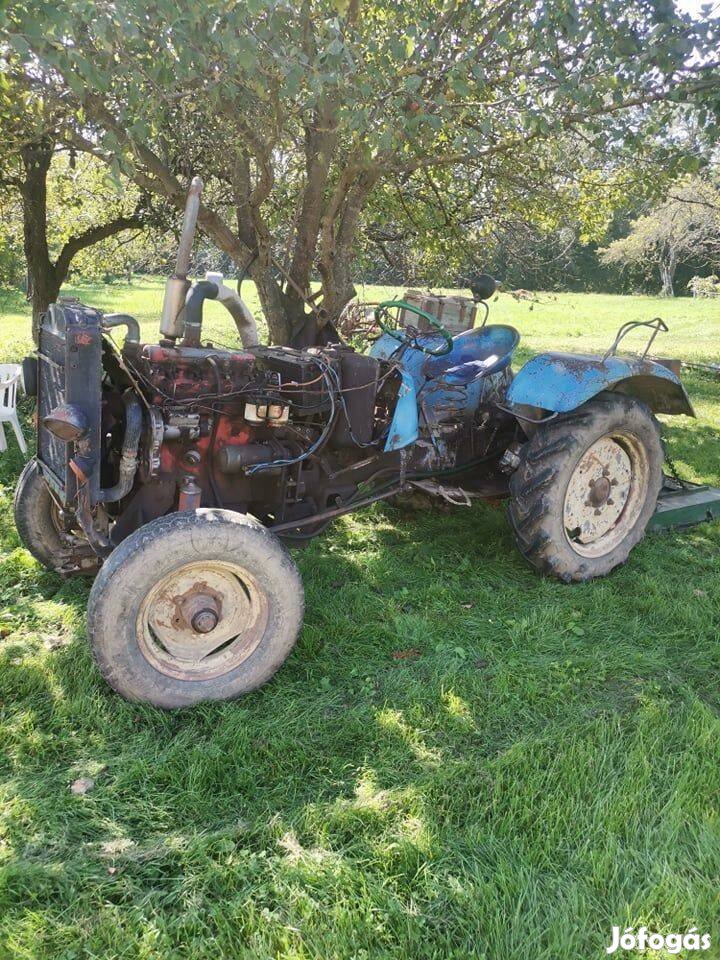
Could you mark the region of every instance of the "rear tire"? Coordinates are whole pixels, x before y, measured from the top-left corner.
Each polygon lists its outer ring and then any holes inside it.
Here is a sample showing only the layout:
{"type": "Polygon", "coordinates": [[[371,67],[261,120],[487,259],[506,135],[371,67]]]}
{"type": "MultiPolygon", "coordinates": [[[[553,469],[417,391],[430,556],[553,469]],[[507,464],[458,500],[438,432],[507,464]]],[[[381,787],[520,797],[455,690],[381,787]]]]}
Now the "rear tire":
{"type": "Polygon", "coordinates": [[[37,462],[34,458],[28,462],[20,475],[14,498],[14,515],[16,527],[22,543],[35,559],[50,570],[57,570],[62,565],[63,544],[60,534],[60,523],[56,507],[46,483],[39,470],[37,462]]]}
{"type": "Polygon", "coordinates": [[[646,404],[635,398],[606,392],[576,410],[538,427],[521,451],[519,466],[510,481],[509,519],[520,553],[540,572],[567,582],[584,581],[608,574],[627,559],[633,547],[641,540],[655,508],[662,483],[664,455],[659,425],[646,404]]]}
{"type": "Polygon", "coordinates": [[[169,514],[144,525],[121,542],[102,567],[89,596],[88,631],[92,651],[104,679],[123,697],[168,709],[193,705],[203,701],[231,699],[252,691],[270,679],[291,652],[302,625],[305,599],[299,571],[279,539],[253,518],[227,510],[203,509],[169,514]]]}

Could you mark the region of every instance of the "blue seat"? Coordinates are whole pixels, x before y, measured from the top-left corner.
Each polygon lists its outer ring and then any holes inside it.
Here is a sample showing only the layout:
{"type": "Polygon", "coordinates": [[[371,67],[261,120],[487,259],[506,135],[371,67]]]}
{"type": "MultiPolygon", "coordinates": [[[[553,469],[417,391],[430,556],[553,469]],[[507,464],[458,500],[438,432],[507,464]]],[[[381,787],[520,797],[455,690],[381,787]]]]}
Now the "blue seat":
{"type": "Polygon", "coordinates": [[[491,325],[464,332],[453,338],[453,348],[450,353],[439,357],[430,357],[423,366],[423,373],[429,380],[442,376],[449,384],[466,385],[482,377],[497,373],[509,365],[520,338],[519,333],[512,327],[505,325],[491,325]]]}

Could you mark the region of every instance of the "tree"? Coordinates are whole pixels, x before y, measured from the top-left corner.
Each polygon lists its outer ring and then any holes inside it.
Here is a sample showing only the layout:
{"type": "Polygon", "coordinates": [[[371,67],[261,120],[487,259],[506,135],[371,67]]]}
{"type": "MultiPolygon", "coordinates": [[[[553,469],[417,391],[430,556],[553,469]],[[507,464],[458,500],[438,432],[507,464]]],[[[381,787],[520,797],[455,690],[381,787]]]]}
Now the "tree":
{"type": "Polygon", "coordinates": [[[596,256],[586,247],[604,240],[616,213],[630,204],[636,213],[639,199],[647,199],[649,190],[662,185],[664,159],[652,153],[645,164],[593,171],[584,145],[568,135],[561,141],[538,143],[530,163],[519,157],[511,178],[503,167],[496,178],[492,166],[479,171],[460,166],[419,171],[416,175],[378,185],[363,213],[363,239],[359,266],[363,277],[395,283],[429,283],[435,286],[456,286],[478,271],[490,272],[511,286],[550,289],[578,280],[577,271],[587,272],[591,264],[597,267],[596,256]]]}
{"type": "Polygon", "coordinates": [[[652,208],[649,213],[636,219],[626,237],[617,239],[600,252],[603,262],[623,267],[648,264],[658,269],[661,281],[661,295],[674,297],[674,276],[679,264],[703,260],[717,263],[720,259],[720,188],[709,179],[695,178],[681,181],[671,188],[666,199],[652,208]]]}
{"type": "MultiPolygon", "coordinates": [[[[32,304],[33,337],[36,337],[40,315],[56,300],[76,255],[87,248],[121,231],[143,227],[142,207],[136,206],[132,213],[118,212],[105,219],[72,233],[62,245],[56,257],[52,258],[48,241],[47,196],[47,180],[56,145],[48,138],[24,144],[19,151],[22,172],[16,181],[22,200],[24,228],[24,249],[27,265],[29,294],[32,304]]],[[[108,217],[108,210],[103,215],[108,217]]]]}
{"type": "Polygon", "coordinates": [[[65,152],[58,137],[63,115],[46,108],[42,100],[15,87],[0,90],[0,129],[7,154],[0,178],[0,189],[17,195],[21,203],[23,228],[23,245],[28,281],[28,295],[32,303],[32,332],[35,340],[40,316],[57,297],[76,256],[93,245],[126,230],[141,228],[145,220],[147,203],[135,186],[129,191],[111,181],[106,168],[92,158],[84,158],[77,166],[74,151],[65,152]],[[53,222],[49,222],[49,182],[59,195],[53,222]]]}
{"type": "MultiPolygon", "coordinates": [[[[663,125],[678,102],[709,102],[717,83],[717,18],[701,25],[675,13],[672,2],[563,0],[486,0],[471,4],[446,0],[310,0],[250,0],[232,5],[223,0],[136,0],[90,5],[84,0],[48,5],[42,0],[8,0],[0,14],[8,73],[51,103],[75,108],[63,131],[68,140],[124,171],[136,184],[182,207],[188,176],[199,172],[209,183],[209,198],[200,210],[200,228],[255,281],[273,341],[301,343],[353,295],[352,270],[357,233],[364,209],[378,185],[461,166],[499,182],[510,183],[519,164],[531,167],[541,145],[575,133],[601,162],[626,149],[638,154],[646,141],[646,105],[669,103],[669,111],[651,119],[663,125]],[[322,301],[309,301],[314,272],[321,280],[322,301]]],[[[703,123],[714,122],[706,106],[703,123]]]]}
{"type": "Polygon", "coordinates": [[[15,191],[9,191],[0,189],[0,286],[17,286],[22,283],[25,273],[22,231],[22,211],[19,197],[15,191]]]}

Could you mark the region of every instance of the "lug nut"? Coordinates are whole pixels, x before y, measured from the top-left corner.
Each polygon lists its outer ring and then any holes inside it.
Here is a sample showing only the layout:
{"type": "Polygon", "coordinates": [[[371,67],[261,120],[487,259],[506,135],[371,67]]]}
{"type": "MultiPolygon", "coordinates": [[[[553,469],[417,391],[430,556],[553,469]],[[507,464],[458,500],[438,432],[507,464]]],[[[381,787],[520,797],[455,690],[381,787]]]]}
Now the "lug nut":
{"type": "Polygon", "coordinates": [[[205,634],[210,632],[217,626],[218,620],[218,616],[216,612],[210,609],[204,609],[199,611],[192,617],[191,626],[196,632],[205,634]]]}

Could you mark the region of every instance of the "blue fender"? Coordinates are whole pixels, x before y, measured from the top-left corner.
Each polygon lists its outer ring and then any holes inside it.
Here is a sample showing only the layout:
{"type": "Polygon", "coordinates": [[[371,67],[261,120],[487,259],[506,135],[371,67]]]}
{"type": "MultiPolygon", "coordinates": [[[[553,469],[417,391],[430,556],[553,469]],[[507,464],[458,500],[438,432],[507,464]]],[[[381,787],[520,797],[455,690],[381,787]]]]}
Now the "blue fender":
{"type": "Polygon", "coordinates": [[[616,356],[603,357],[556,353],[537,355],[523,366],[512,381],[507,397],[510,405],[524,405],[560,413],[568,412],[575,409],[602,391],[612,391],[638,397],[647,403],[654,413],[695,415],[686,391],[676,374],[666,366],[648,359],[616,356]]]}

